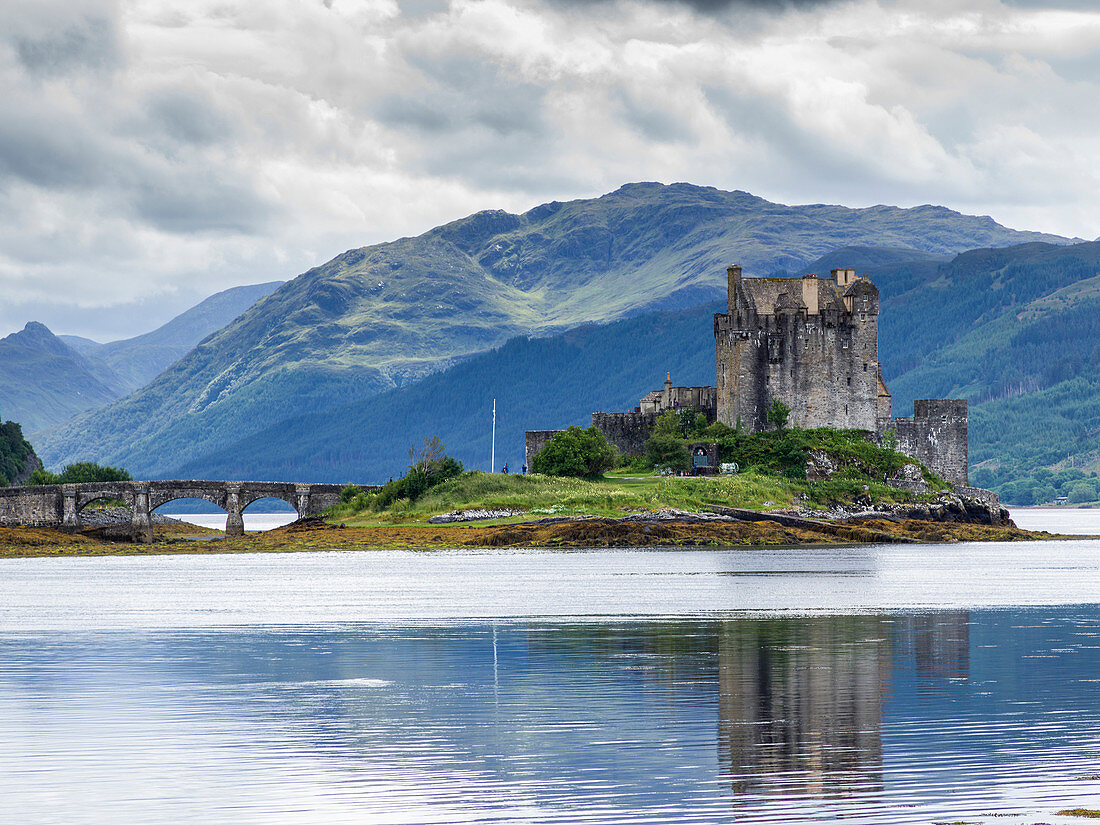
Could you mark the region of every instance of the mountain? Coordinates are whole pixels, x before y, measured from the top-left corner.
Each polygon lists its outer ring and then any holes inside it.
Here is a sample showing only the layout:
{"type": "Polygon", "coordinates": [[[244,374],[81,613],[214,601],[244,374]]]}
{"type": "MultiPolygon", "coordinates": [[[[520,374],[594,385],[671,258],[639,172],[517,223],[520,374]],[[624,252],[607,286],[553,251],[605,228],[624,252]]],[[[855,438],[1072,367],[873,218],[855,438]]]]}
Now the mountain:
{"type": "Polygon", "coordinates": [[[29,322],[23,330],[0,339],[0,409],[13,420],[19,422],[26,431],[32,431],[64,421],[85,410],[102,406],[123,394],[123,383],[110,368],[78,353],[60,340],[43,323],[29,322]]]}
{"type": "MultiPolygon", "coordinates": [[[[695,304],[724,295],[726,264],[739,261],[749,275],[791,270],[839,246],[916,250],[912,256],[952,254],[978,246],[1067,239],[1006,229],[987,217],[966,216],[938,206],[849,208],[829,205],[785,206],[745,193],[681,184],[631,184],[597,199],[545,204],[518,216],[501,211],[481,212],[418,236],[351,250],[287,283],[131,396],[35,439],[49,464],[89,457],[125,466],[142,476],[167,474],[283,420],[356,401],[411,382],[518,335],[548,335],[587,322],[606,322],[663,307],[695,304]]],[[[312,473],[306,464],[295,475],[312,473]]]]}
{"type": "Polygon", "coordinates": [[[76,336],[55,336],[43,323],[29,322],[24,330],[0,340],[0,406],[29,432],[40,431],[63,423],[79,413],[101,407],[142,386],[191,349],[201,340],[238,316],[258,300],[274,291],[282,281],[229,289],[212,296],[152,332],[134,338],[103,344],[76,336]]]}
{"type": "MultiPolygon", "coordinates": [[[[966,396],[971,400],[970,452],[976,483],[996,489],[1013,505],[1049,500],[1058,494],[1100,496],[1100,482],[1091,474],[1100,469],[1100,243],[1063,246],[1028,244],[1009,249],[971,251],[947,260],[898,261],[891,254],[866,257],[867,271],[881,288],[880,353],[885,377],[894,394],[894,415],[911,414],[914,397],[966,396]]],[[[319,480],[374,482],[404,471],[408,447],[431,435],[439,435],[452,453],[471,467],[488,468],[491,399],[498,403],[497,464],[521,464],[524,429],[553,429],[588,421],[592,410],[629,410],[670,371],[677,385],[714,383],[712,314],[724,305],[716,302],[684,311],[654,313],[602,325],[587,325],[549,338],[518,338],[399,390],[292,417],[220,449],[207,451],[179,469],[183,475],[290,478],[306,467],[319,480]]],[[[807,268],[820,273],[838,260],[831,254],[807,268]]]]}
{"type": "Polygon", "coordinates": [[[354,480],[363,483],[382,482],[407,470],[409,448],[436,434],[469,469],[489,469],[493,398],[497,401],[496,468],[507,462],[517,471],[523,460],[524,429],[555,429],[578,423],[588,426],[592,410],[631,410],[643,394],[660,386],[668,368],[677,384],[702,385],[714,383],[713,313],[723,305],[714,302],[688,310],[654,313],[601,325],[585,325],[548,338],[514,338],[499,348],[475,356],[406,387],[286,419],[224,448],[203,454],[177,470],[184,476],[292,478],[307,468],[311,478],[339,483],[354,480]]]}
{"type": "Polygon", "coordinates": [[[233,321],[255,303],[273,292],[285,282],[279,281],[236,287],[214,294],[155,330],[132,338],[102,344],[76,336],[58,336],[61,340],[81,354],[108,367],[118,377],[126,394],[145,385],[193,348],[199,341],[233,321]]]}

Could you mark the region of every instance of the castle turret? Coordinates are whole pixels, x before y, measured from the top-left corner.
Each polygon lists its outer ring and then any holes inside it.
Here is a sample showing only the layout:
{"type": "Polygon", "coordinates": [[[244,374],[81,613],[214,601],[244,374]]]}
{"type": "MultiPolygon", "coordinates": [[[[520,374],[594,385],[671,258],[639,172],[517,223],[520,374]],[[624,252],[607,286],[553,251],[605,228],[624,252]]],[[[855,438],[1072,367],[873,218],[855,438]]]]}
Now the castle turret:
{"type": "Polygon", "coordinates": [[[742,278],[738,267],[730,267],[730,315],[715,315],[717,416],[725,424],[757,430],[767,427],[766,414],[771,401],[778,397],[791,407],[790,423],[805,427],[826,426],[877,431],[889,411],[889,395],[881,385],[877,346],[878,290],[870,280],[856,277],[853,269],[835,269],[831,280],[810,275],[795,279],[765,278],[742,278]]]}

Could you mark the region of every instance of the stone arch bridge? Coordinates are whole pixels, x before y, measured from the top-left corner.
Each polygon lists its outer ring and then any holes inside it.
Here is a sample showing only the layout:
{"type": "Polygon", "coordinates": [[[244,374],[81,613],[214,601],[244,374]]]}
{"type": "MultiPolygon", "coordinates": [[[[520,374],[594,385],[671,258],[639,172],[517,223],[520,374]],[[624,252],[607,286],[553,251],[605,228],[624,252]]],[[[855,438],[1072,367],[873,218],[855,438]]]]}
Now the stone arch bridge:
{"type": "Polygon", "coordinates": [[[173,481],[146,481],[104,482],[0,488],[0,525],[49,526],[75,532],[81,528],[81,511],[94,500],[115,499],[123,501],[132,512],[132,534],[135,542],[147,543],[152,541],[152,512],[170,501],[187,498],[201,499],[214,504],[227,512],[226,536],[243,536],[243,510],[260,498],[278,498],[292,505],[300,518],[317,514],[339,502],[342,485],[271,482],[177,480],[173,481]]]}

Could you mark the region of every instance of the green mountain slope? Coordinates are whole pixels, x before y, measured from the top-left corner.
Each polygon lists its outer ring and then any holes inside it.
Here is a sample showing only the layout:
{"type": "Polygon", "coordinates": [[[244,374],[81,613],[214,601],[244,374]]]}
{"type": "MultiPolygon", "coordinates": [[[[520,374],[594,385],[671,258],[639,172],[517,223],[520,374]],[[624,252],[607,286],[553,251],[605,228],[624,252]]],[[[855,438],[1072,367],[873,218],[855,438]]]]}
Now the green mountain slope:
{"type": "Polygon", "coordinates": [[[52,334],[48,328],[38,322],[29,322],[23,330],[0,339],[0,407],[29,432],[64,421],[85,410],[106,404],[122,395],[122,382],[109,368],[77,353],[52,334]]]}
{"type": "Polygon", "coordinates": [[[977,246],[1064,239],[1005,229],[986,217],[967,216],[939,207],[851,209],[828,205],[784,206],[744,193],[687,185],[631,184],[598,199],[546,204],[521,215],[485,211],[410,238],[350,251],[280,287],[136,394],[35,439],[48,463],[58,464],[92,455],[104,461],[152,471],[182,465],[287,418],[405,384],[517,335],[547,335],[582,323],[627,317],[666,304],[695,303],[724,294],[725,265],[737,261],[752,275],[795,267],[841,245],[856,245],[914,249],[941,255],[977,246]]]}

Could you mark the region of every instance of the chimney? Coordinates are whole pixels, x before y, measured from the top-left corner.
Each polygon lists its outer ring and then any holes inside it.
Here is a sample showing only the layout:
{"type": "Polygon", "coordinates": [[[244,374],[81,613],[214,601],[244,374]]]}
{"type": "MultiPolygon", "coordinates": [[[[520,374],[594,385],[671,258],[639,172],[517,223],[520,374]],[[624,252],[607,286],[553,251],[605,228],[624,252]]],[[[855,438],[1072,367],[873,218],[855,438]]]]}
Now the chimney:
{"type": "Polygon", "coordinates": [[[740,289],[742,278],[742,270],[740,266],[736,265],[732,265],[727,268],[728,282],[728,313],[732,316],[736,315],[738,307],[738,294],[740,289]]]}
{"type": "Polygon", "coordinates": [[[819,314],[819,304],[818,279],[816,275],[809,274],[802,277],[802,300],[806,307],[808,315],[815,315],[819,314]]]}
{"type": "Polygon", "coordinates": [[[837,268],[831,270],[831,274],[837,284],[841,289],[845,289],[856,280],[855,270],[848,268],[837,268]]]}

